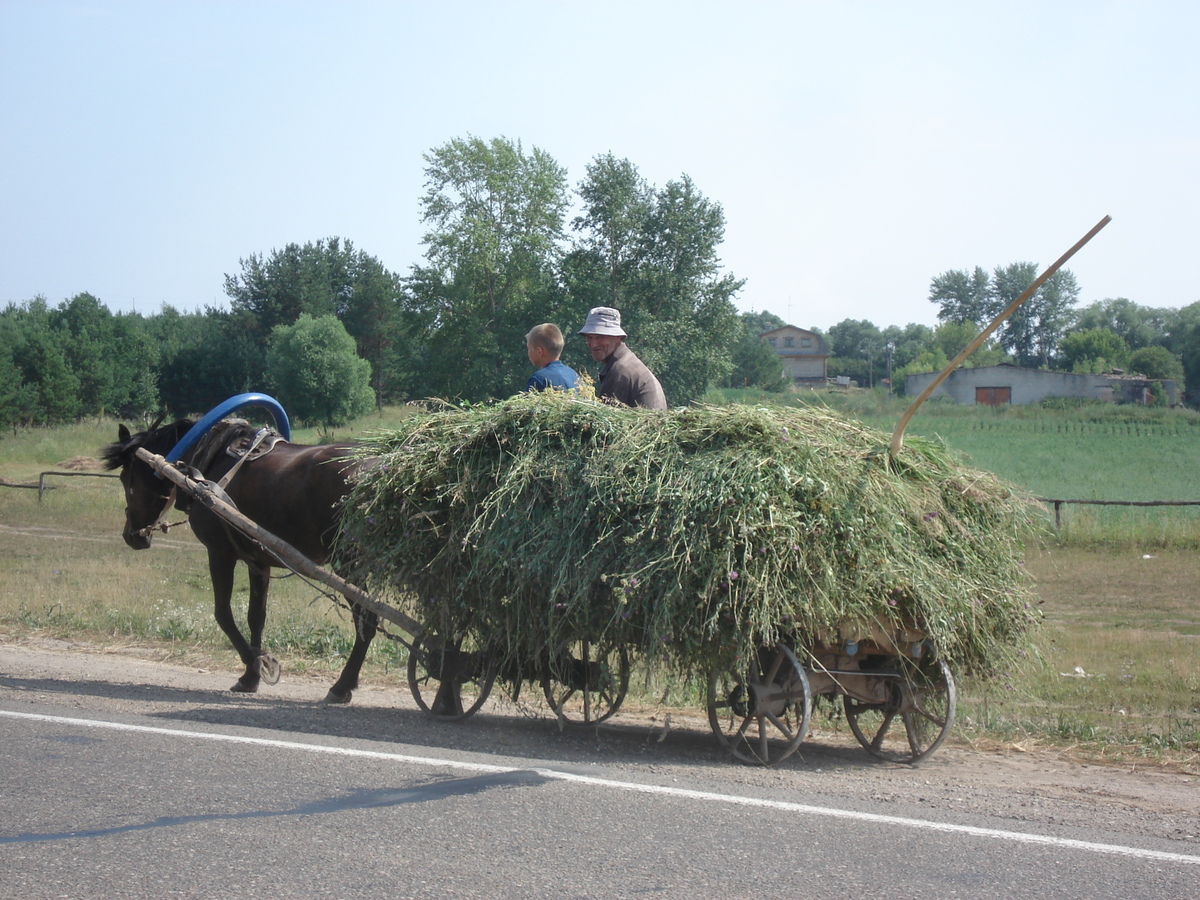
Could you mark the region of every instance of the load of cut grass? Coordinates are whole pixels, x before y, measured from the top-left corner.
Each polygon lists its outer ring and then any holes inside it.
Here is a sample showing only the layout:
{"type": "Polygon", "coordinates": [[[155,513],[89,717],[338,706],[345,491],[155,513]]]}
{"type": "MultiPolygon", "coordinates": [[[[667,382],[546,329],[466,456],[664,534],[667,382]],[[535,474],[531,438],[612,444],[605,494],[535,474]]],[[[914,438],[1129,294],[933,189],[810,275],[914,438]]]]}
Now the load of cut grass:
{"type": "Polygon", "coordinates": [[[1035,618],[1022,568],[1022,536],[1030,524],[1030,502],[993,476],[964,466],[940,445],[912,438],[894,459],[887,453],[888,436],[825,409],[728,406],[656,411],[620,408],[554,394],[533,394],[489,405],[424,412],[369,440],[362,453],[376,460],[359,475],[348,499],[338,552],[356,563],[353,578],[378,597],[441,629],[472,630],[514,660],[539,660],[568,640],[621,641],[653,663],[667,662],[689,676],[778,640],[799,644],[916,628],[933,640],[943,658],[963,670],[988,669],[1024,643],[1035,618]]]}

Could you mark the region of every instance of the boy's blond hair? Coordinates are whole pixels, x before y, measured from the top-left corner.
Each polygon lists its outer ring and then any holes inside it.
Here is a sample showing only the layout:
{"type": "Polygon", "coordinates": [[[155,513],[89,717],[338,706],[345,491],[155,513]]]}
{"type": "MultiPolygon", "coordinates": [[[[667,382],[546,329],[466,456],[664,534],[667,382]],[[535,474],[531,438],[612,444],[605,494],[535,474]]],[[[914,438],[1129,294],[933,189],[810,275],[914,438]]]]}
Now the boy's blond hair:
{"type": "Polygon", "coordinates": [[[565,346],[565,339],[559,327],[552,323],[543,323],[532,328],[526,336],[527,344],[543,348],[554,360],[559,358],[565,346]]]}

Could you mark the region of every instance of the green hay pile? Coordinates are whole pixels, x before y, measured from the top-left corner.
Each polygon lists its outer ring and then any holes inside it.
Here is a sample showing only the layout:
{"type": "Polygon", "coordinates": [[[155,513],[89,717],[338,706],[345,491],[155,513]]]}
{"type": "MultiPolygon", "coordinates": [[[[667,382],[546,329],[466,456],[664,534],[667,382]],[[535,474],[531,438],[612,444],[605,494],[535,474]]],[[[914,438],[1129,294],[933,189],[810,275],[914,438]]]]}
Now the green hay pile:
{"type": "Polygon", "coordinates": [[[652,662],[668,662],[689,676],[776,639],[798,644],[869,637],[872,630],[917,627],[934,639],[943,658],[961,670],[988,669],[1022,645],[1035,618],[1023,574],[1021,537],[1029,523],[1029,501],[989,474],[963,467],[941,446],[911,438],[895,460],[887,452],[888,436],[829,411],[809,408],[699,407],[661,412],[620,408],[554,394],[534,394],[486,406],[421,413],[368,442],[363,454],[378,459],[358,479],[348,500],[339,554],[359,561],[353,578],[378,597],[425,621],[452,622],[496,643],[513,660],[538,660],[561,642],[582,637],[623,641],[652,662]]]}

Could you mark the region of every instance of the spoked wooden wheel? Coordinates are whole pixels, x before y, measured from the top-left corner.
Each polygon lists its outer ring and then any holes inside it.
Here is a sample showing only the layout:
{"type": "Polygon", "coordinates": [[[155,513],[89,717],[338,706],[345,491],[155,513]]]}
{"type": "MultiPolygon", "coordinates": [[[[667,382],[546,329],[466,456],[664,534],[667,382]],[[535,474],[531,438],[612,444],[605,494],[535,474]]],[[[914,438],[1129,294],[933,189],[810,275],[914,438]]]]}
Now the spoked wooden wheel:
{"type": "Polygon", "coordinates": [[[806,735],[811,721],[812,697],[807,675],[790,649],[781,644],[774,647],[763,648],[753,662],[740,670],[721,671],[710,674],[707,697],[710,726],[721,744],[736,758],[746,763],[768,765],[779,762],[794,753],[806,735]]]}
{"type": "Polygon", "coordinates": [[[410,649],[407,668],[410,691],[422,710],[436,716],[455,719],[465,718],[473,714],[484,704],[491,690],[495,676],[489,655],[472,636],[445,638],[436,630],[428,629],[415,638],[410,649]]]}
{"type": "Polygon", "coordinates": [[[576,640],[548,663],[542,678],[542,688],[548,703],[562,721],[572,724],[590,725],[606,720],[618,711],[627,693],[630,675],[630,663],[625,646],[576,640]]]}
{"type": "Polygon", "coordinates": [[[887,680],[883,687],[888,699],[882,702],[867,702],[848,695],[843,696],[847,721],[856,738],[867,751],[878,758],[899,763],[915,763],[931,754],[938,748],[952,728],[956,707],[956,688],[951,672],[944,662],[934,657],[919,661],[900,658],[897,665],[879,673],[878,677],[887,680]]]}

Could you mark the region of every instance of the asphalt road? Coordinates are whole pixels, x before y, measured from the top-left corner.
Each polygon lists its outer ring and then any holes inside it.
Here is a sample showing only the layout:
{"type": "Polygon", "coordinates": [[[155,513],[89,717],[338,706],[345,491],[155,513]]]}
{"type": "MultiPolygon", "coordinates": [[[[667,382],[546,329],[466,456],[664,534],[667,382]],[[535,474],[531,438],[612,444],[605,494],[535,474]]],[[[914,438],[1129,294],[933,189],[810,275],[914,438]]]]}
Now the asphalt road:
{"type": "Polygon", "coordinates": [[[674,897],[1103,898],[1193,898],[1200,895],[1200,840],[1154,834],[1137,815],[1101,814],[1015,816],[948,804],[920,804],[917,797],[820,791],[820,767],[838,768],[841,750],[818,751],[801,765],[818,770],[815,779],[746,768],[714,758],[687,734],[661,756],[635,728],[558,741],[548,723],[483,714],[477,723],[422,725],[417,711],[388,709],[393,733],[404,731],[406,743],[379,734],[373,708],[323,711],[318,704],[222,695],[199,689],[23,677],[5,670],[0,685],[0,898],[217,898],[674,897]],[[531,733],[546,755],[533,754],[515,734],[531,733]],[[331,716],[336,726],[301,725],[331,716]]]}

